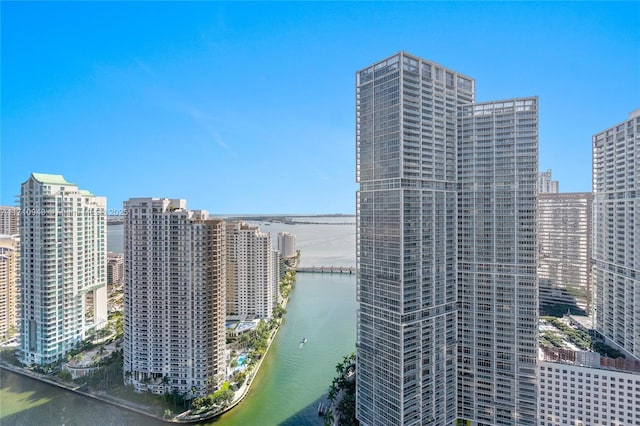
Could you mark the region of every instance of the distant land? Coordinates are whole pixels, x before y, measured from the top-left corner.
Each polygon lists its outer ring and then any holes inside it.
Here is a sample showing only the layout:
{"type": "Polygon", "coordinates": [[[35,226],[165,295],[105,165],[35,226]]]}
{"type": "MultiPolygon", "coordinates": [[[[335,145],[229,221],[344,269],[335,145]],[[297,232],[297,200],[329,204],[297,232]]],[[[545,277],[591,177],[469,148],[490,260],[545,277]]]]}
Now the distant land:
{"type": "MultiPolygon", "coordinates": [[[[340,224],[338,223],[315,221],[308,221],[290,220],[293,218],[321,218],[325,217],[330,218],[355,218],[355,214],[348,214],[336,213],[334,214],[297,214],[275,215],[219,215],[221,214],[209,215],[212,217],[233,220],[255,221],[264,222],[281,223],[294,225],[297,224],[340,224]]],[[[109,215],[107,218],[107,223],[112,225],[124,223],[124,215],[109,215]]]]}

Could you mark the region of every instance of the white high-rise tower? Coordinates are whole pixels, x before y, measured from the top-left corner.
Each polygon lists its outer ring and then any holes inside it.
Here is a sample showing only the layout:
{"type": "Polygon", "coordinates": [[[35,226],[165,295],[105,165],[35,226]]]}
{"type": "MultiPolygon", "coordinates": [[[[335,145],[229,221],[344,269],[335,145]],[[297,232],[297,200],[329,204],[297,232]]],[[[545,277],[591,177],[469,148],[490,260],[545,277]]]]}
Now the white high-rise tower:
{"type": "Polygon", "coordinates": [[[227,291],[226,306],[227,318],[235,320],[258,319],[271,319],[274,305],[277,300],[277,284],[274,286],[273,263],[273,251],[270,233],[262,233],[258,227],[254,227],[242,222],[229,222],[226,227],[227,243],[227,291]]]}
{"type": "Polygon", "coordinates": [[[556,180],[552,180],[552,172],[549,168],[546,172],[540,172],[538,176],[538,193],[559,193],[559,182],[556,180]]]}
{"type": "Polygon", "coordinates": [[[593,136],[593,281],[596,291],[596,328],[604,336],[608,343],[614,345],[635,358],[640,358],[640,110],[636,110],[624,121],[593,136]]]}
{"type": "Polygon", "coordinates": [[[79,190],[77,185],[68,182],[60,175],[33,173],[22,186],[20,198],[22,215],[20,223],[21,249],[21,362],[28,365],[34,364],[43,365],[62,360],[65,354],[85,338],[87,330],[105,325],[107,318],[106,251],[106,198],[96,196],[85,190],[79,190]]]}
{"type": "Polygon", "coordinates": [[[459,111],[458,143],[458,333],[458,415],[462,422],[468,421],[475,425],[537,425],[537,393],[538,313],[536,199],[536,186],[538,162],[538,120],[537,97],[472,104],[459,111]]]}

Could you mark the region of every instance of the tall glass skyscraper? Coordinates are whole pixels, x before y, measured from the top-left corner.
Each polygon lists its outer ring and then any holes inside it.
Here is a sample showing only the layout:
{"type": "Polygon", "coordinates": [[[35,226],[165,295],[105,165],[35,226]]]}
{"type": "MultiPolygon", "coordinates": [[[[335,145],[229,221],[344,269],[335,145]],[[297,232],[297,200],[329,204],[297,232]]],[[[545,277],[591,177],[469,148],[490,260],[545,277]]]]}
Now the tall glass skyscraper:
{"type": "Polygon", "coordinates": [[[536,373],[538,346],[538,321],[536,184],[538,176],[538,114],[536,97],[474,104],[463,107],[459,112],[458,143],[458,343],[458,411],[459,417],[477,425],[537,425],[537,396],[536,373]]]}
{"type": "Polygon", "coordinates": [[[593,226],[594,230],[593,251],[593,280],[596,290],[596,328],[606,338],[607,342],[621,349],[628,355],[640,359],[640,253],[640,157],[640,109],[631,113],[627,120],[601,132],[593,136],[593,226]]]}
{"type": "Polygon", "coordinates": [[[537,345],[537,311],[535,213],[535,197],[537,173],[537,102],[535,98],[474,104],[475,80],[434,63],[401,52],[356,73],[356,125],[357,181],[361,184],[357,197],[358,322],[357,327],[357,417],[365,425],[453,424],[458,418],[461,424],[536,424],[535,356],[537,345]]]}

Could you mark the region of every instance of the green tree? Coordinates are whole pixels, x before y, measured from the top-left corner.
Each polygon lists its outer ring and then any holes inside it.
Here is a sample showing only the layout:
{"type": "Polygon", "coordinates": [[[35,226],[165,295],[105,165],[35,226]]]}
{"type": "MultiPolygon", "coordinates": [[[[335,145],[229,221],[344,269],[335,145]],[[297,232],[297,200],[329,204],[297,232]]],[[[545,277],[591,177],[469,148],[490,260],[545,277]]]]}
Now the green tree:
{"type": "Polygon", "coordinates": [[[198,397],[195,398],[194,397],[191,403],[191,408],[194,410],[198,410],[206,406],[206,398],[198,397]]]}
{"type": "Polygon", "coordinates": [[[233,381],[236,383],[237,387],[241,387],[244,382],[246,378],[247,373],[244,371],[238,371],[234,373],[233,377],[233,381]]]}
{"type": "Polygon", "coordinates": [[[329,408],[328,407],[324,413],[323,418],[324,422],[324,426],[331,426],[333,422],[333,413],[331,409],[329,408]]]}
{"type": "Polygon", "coordinates": [[[72,380],[72,376],[70,372],[67,370],[61,369],[57,374],[57,376],[61,379],[66,381],[70,381],[72,380]]]}
{"type": "Polygon", "coordinates": [[[273,308],[273,313],[274,317],[278,319],[283,317],[284,314],[286,314],[286,309],[279,305],[278,305],[273,308]]]}
{"type": "Polygon", "coordinates": [[[333,404],[335,401],[339,391],[337,384],[338,379],[334,378],[330,386],[328,396],[328,400],[333,404]]]}
{"type": "Polygon", "coordinates": [[[339,425],[354,426],[360,424],[355,417],[355,385],[356,363],[356,357],[355,352],[345,357],[336,366],[336,371],[338,374],[333,380],[329,390],[329,400],[335,405],[338,395],[342,396],[335,406],[335,412],[339,425]]]}

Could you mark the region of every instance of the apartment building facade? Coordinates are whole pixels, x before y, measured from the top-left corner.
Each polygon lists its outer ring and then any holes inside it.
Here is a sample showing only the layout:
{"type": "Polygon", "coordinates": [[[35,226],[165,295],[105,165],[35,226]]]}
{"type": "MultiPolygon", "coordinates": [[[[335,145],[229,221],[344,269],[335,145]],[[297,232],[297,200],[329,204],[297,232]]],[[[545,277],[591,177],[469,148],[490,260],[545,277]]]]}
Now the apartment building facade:
{"type": "Polygon", "coordinates": [[[640,363],[626,363],[630,368],[625,369],[607,365],[606,361],[613,361],[602,357],[598,353],[569,351],[561,356],[555,351],[540,349],[539,378],[540,395],[539,410],[539,426],[558,426],[562,425],[581,426],[601,425],[614,426],[625,426],[640,425],[640,363]]]}
{"type": "Polygon", "coordinates": [[[538,193],[538,233],[539,255],[538,274],[540,307],[567,306],[567,310],[575,307],[572,312],[578,314],[581,309],[583,314],[591,314],[592,308],[591,262],[592,238],[592,194],[587,192],[581,193],[538,193]]]}
{"type": "Polygon", "coordinates": [[[0,206],[0,235],[19,235],[20,212],[20,208],[16,207],[4,206],[0,206]]]}
{"type": "Polygon", "coordinates": [[[538,193],[542,194],[543,193],[559,193],[559,182],[552,179],[552,171],[549,169],[544,172],[540,172],[538,178],[538,193]]]}
{"type": "Polygon", "coordinates": [[[274,307],[280,304],[281,298],[279,286],[281,273],[281,267],[282,259],[280,251],[276,249],[273,249],[272,254],[272,284],[273,288],[272,292],[273,296],[273,305],[274,307]]]}
{"type": "Polygon", "coordinates": [[[640,109],[630,114],[628,119],[593,136],[593,281],[596,291],[596,328],[604,337],[608,343],[620,349],[629,356],[640,358],[640,152],[640,109]]]}
{"type": "Polygon", "coordinates": [[[227,250],[226,268],[227,272],[227,286],[226,309],[227,319],[234,320],[263,319],[271,319],[274,304],[277,299],[277,285],[274,285],[273,264],[273,251],[270,233],[262,233],[258,227],[254,227],[242,222],[228,222],[226,226],[227,250]]]}
{"type": "Polygon", "coordinates": [[[0,235],[0,341],[4,341],[18,331],[17,328],[19,324],[18,307],[20,285],[20,254],[19,237],[16,235],[12,236],[0,235]]]}
{"type": "Polygon", "coordinates": [[[77,346],[85,337],[88,330],[106,325],[107,315],[106,258],[106,198],[96,196],[67,181],[60,175],[34,173],[22,184],[20,198],[22,217],[20,222],[21,250],[21,348],[20,360],[24,364],[49,364],[63,359],[66,353],[77,346]]]}
{"type": "Polygon", "coordinates": [[[124,225],[125,270],[124,285],[124,381],[139,392],[166,393],[176,391],[189,397],[206,396],[223,380],[225,372],[225,242],[225,227],[223,221],[209,218],[207,211],[186,209],[186,200],[157,198],[131,198],[123,204],[127,214],[124,225]]]}
{"type": "Polygon", "coordinates": [[[458,203],[458,303],[459,373],[458,404],[460,417],[475,424],[510,425],[536,425],[538,321],[536,194],[538,159],[538,106],[536,97],[473,104],[461,107],[459,117],[458,140],[458,172],[459,180],[458,203]]]}
{"type": "Polygon", "coordinates": [[[288,259],[296,256],[296,236],[290,233],[286,232],[279,232],[277,238],[277,248],[280,252],[283,258],[288,259]]]}
{"type": "Polygon", "coordinates": [[[114,287],[118,287],[122,285],[124,280],[124,254],[120,253],[108,252],[107,255],[107,283],[110,289],[114,287]]]}

